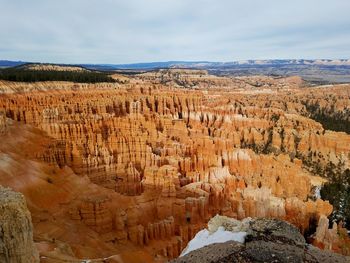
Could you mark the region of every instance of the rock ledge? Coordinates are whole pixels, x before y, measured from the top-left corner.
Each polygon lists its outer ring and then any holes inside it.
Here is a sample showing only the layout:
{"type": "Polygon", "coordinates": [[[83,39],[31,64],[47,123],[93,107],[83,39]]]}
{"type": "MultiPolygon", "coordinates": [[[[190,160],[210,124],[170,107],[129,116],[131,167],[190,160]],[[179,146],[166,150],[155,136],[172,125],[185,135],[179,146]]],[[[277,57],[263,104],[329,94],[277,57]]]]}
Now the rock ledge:
{"type": "Polygon", "coordinates": [[[174,263],[217,263],[236,262],[240,263],[263,262],[286,263],[297,263],[301,262],[314,263],[341,263],[350,262],[350,258],[342,255],[319,249],[306,243],[304,238],[299,232],[297,228],[290,224],[284,221],[275,219],[262,219],[252,219],[249,223],[248,233],[244,244],[233,241],[209,245],[194,251],[171,262],[174,263]]]}

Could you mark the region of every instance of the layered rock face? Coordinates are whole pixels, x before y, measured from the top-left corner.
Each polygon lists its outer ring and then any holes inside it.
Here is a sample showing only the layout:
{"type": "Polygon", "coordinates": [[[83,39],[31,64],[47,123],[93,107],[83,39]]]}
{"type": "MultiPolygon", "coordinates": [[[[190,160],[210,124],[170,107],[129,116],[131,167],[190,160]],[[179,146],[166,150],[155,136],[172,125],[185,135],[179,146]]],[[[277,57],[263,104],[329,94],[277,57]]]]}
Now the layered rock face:
{"type": "Polygon", "coordinates": [[[0,261],[6,263],[30,263],[39,262],[39,255],[33,241],[33,228],[30,213],[26,205],[25,197],[22,194],[14,192],[9,189],[0,186],[0,261]]]}
{"type": "MultiPolygon", "coordinates": [[[[45,257],[60,258],[63,254],[84,259],[141,251],[156,259],[163,260],[177,257],[193,236],[202,229],[212,216],[220,214],[240,219],[251,217],[279,218],[290,222],[306,233],[312,224],[333,211],[329,203],[314,196],[313,189],[322,183],[314,163],[324,170],[328,163],[341,164],[343,170],[349,167],[350,136],[345,133],[324,130],[321,124],[307,117],[307,109],[302,100],[302,95],[323,97],[324,88],[304,88],[300,78],[275,79],[266,77],[238,78],[215,77],[201,71],[185,72],[176,70],[168,72],[147,73],[128,78],[125,84],[115,83],[101,84],[47,83],[23,84],[6,82],[1,84],[0,108],[5,112],[0,117],[0,125],[6,132],[1,133],[0,156],[0,184],[12,187],[25,195],[33,215],[35,231],[45,257]],[[60,249],[62,241],[67,247],[60,249]],[[80,231],[89,234],[81,236],[80,231]],[[51,227],[56,231],[46,231],[51,227]]],[[[349,98],[349,85],[331,88],[345,98],[349,98]]]]}

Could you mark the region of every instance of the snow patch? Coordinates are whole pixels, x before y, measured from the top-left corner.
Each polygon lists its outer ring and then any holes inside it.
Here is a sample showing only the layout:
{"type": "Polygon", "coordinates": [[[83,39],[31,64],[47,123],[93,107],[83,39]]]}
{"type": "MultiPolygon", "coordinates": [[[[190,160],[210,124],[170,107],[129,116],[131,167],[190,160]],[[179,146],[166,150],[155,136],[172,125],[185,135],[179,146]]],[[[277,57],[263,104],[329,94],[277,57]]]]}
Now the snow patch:
{"type": "Polygon", "coordinates": [[[240,149],[236,149],[233,153],[234,158],[237,160],[244,160],[251,161],[251,158],[247,151],[240,149]]]}
{"type": "Polygon", "coordinates": [[[233,116],[233,120],[234,119],[238,120],[245,119],[247,118],[245,117],[241,114],[234,114],[233,116]]]}
{"type": "Polygon", "coordinates": [[[319,185],[315,187],[314,192],[314,197],[317,199],[321,199],[321,191],[322,185],[319,185]]]}
{"type": "Polygon", "coordinates": [[[210,233],[207,229],[202,230],[198,232],[194,238],[189,242],[187,246],[182,252],[180,256],[180,257],[185,255],[195,250],[211,244],[218,243],[223,243],[229,241],[234,241],[242,243],[244,243],[247,232],[236,232],[226,231],[224,227],[220,226],[217,230],[217,231],[211,234],[210,233]]]}

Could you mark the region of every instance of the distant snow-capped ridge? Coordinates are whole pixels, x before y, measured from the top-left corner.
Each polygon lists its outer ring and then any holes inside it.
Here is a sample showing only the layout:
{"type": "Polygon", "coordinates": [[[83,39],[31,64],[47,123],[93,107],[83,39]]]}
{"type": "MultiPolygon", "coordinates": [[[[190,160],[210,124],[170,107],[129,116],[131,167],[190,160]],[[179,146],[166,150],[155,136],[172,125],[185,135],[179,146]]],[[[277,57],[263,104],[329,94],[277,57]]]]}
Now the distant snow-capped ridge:
{"type": "Polygon", "coordinates": [[[251,60],[239,61],[236,63],[241,64],[291,64],[300,64],[313,65],[311,64],[318,65],[350,65],[350,59],[338,59],[334,60],[328,59],[318,59],[314,60],[298,59],[287,59],[283,60],[251,60]]]}
{"type": "Polygon", "coordinates": [[[291,64],[296,65],[294,64],[301,65],[308,65],[343,66],[350,66],[350,59],[312,59],[314,60],[308,59],[269,59],[265,60],[244,60],[229,62],[178,62],[170,63],[170,67],[213,67],[241,65],[287,65],[291,64]]]}

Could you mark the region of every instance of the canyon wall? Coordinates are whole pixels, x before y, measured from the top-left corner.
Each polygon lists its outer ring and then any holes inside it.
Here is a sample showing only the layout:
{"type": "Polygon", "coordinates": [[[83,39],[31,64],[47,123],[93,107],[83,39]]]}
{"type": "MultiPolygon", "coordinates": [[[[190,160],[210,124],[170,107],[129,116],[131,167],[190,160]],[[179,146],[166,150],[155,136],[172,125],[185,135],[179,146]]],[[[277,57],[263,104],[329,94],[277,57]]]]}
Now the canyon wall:
{"type": "MultiPolygon", "coordinates": [[[[1,123],[8,123],[0,137],[5,143],[0,146],[2,162],[12,169],[0,169],[0,182],[24,193],[33,215],[35,234],[42,244],[42,252],[48,257],[57,258],[68,254],[72,257],[93,258],[133,251],[144,251],[155,258],[166,260],[177,257],[190,239],[215,215],[219,214],[241,219],[247,217],[272,217],[289,221],[305,233],[323,216],[330,216],[333,207],[313,192],[325,180],[317,176],[331,163],[342,165],[342,169],[349,168],[350,136],[345,133],[325,130],[321,124],[307,117],[307,110],[302,100],[304,95],[322,98],[324,90],[303,87],[299,78],[274,79],[266,77],[236,78],[215,77],[201,71],[188,74],[176,70],[172,72],[149,73],[130,78],[129,83],[88,84],[58,83],[15,84],[8,82],[1,84],[0,108],[4,111],[1,123]],[[59,247],[59,241],[70,247],[54,253],[49,247],[59,247]],[[55,230],[45,234],[53,217],[55,230]],[[90,234],[81,237],[79,230],[90,234]]],[[[343,96],[349,96],[349,85],[332,88],[343,96]]]]}

